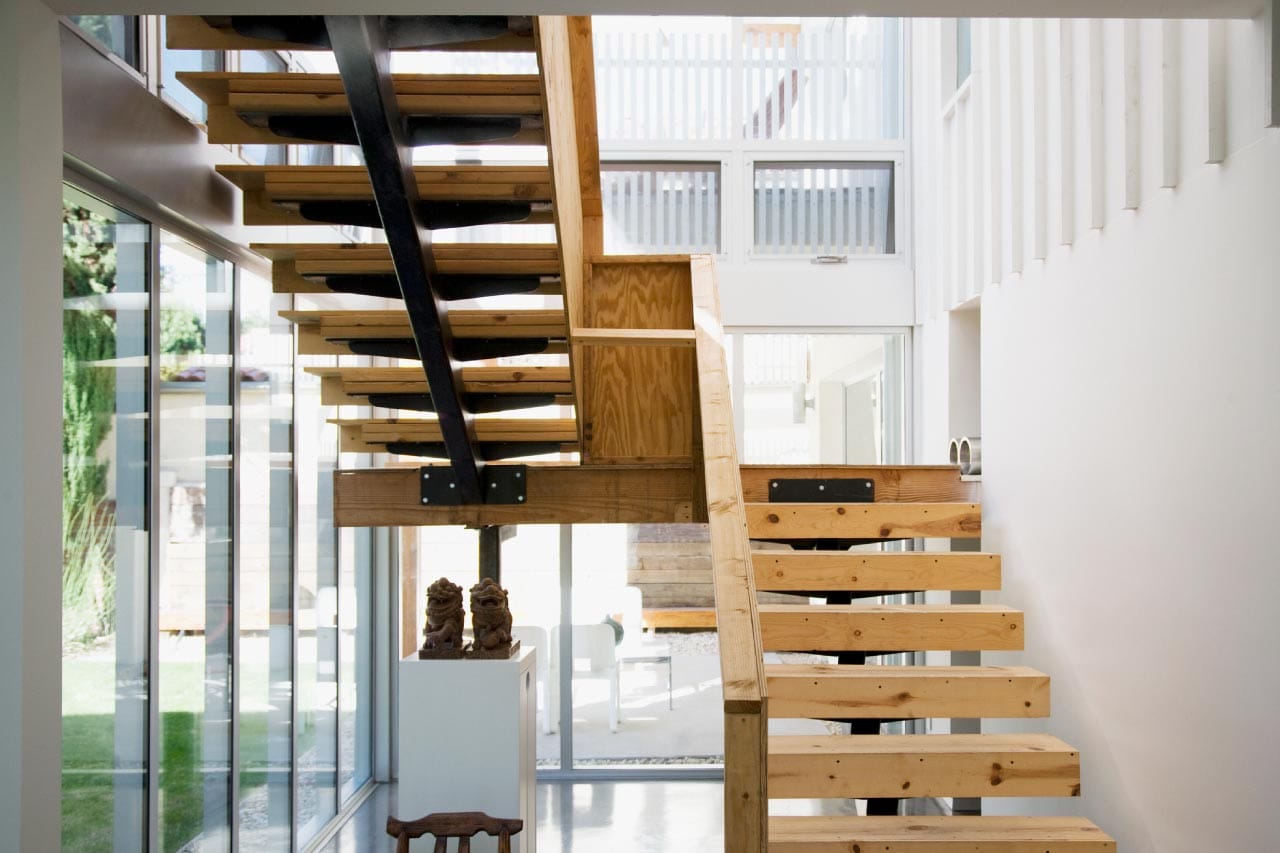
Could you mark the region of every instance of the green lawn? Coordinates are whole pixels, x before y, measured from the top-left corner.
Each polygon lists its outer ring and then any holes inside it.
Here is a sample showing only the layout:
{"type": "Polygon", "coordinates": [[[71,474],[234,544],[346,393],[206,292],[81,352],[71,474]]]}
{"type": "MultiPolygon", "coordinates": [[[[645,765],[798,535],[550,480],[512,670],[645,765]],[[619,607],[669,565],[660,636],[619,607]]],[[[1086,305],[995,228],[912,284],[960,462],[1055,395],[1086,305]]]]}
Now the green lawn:
{"type": "MultiPolygon", "coordinates": [[[[63,850],[80,852],[112,849],[115,787],[121,773],[135,773],[130,782],[139,792],[145,781],[142,760],[127,770],[115,771],[114,747],[116,739],[114,664],[109,657],[71,659],[64,661],[63,698],[63,850]]],[[[161,729],[160,802],[164,852],[176,851],[202,831],[204,824],[204,793],[201,769],[204,687],[201,663],[164,663],[161,668],[161,729]]],[[[240,715],[240,751],[242,767],[258,769],[242,772],[240,781],[242,798],[266,781],[267,713],[260,711],[240,715]]],[[[244,684],[258,686],[266,683],[265,668],[256,672],[245,660],[244,684]]],[[[144,826],[144,814],[137,814],[137,826],[144,826]]],[[[137,798],[140,810],[145,798],[137,798]]]]}

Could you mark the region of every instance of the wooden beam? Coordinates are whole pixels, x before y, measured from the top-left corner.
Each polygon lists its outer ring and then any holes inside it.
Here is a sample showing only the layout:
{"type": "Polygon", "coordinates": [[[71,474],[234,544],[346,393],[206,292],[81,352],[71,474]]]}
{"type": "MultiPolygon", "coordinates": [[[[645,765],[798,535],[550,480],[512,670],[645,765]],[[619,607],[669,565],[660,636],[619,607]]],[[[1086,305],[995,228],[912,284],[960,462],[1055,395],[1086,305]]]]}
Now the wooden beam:
{"type": "Polygon", "coordinates": [[[998,605],[760,605],[759,610],[763,647],[767,651],[953,651],[1022,650],[1024,637],[1022,613],[998,605]]]}
{"type": "Polygon", "coordinates": [[[980,850],[984,853],[1117,853],[1116,841],[1087,819],[1072,817],[976,816],[857,816],[849,815],[793,816],[773,816],[769,822],[769,850],[773,853],[846,853],[857,850],[879,853],[967,853],[980,850]]]}
{"type": "Polygon", "coordinates": [[[981,515],[979,505],[964,503],[874,503],[857,504],[750,503],[745,506],[749,535],[761,539],[878,538],[890,539],[924,537],[977,538],[981,536],[981,515]]]}
{"type": "Polygon", "coordinates": [[[334,522],[339,526],[539,524],[602,523],[689,523],[699,520],[693,517],[694,472],[687,465],[650,468],[530,464],[527,468],[528,483],[525,503],[516,505],[424,506],[420,503],[419,467],[334,472],[334,522]]]}
{"type": "Polygon", "coordinates": [[[769,739],[768,768],[770,798],[809,798],[1037,796],[1072,797],[1080,795],[1079,753],[1058,738],[1042,734],[991,735],[952,734],[948,735],[870,735],[774,736],[769,739]]]}
{"type": "Polygon", "coordinates": [[[603,253],[603,218],[601,176],[597,120],[595,77],[592,24],[590,16],[573,16],[568,18],[568,35],[570,64],[573,81],[573,92],[583,224],[583,247],[586,257],[591,258],[603,253]]]}
{"type": "Polygon", "coordinates": [[[835,479],[864,478],[873,480],[876,502],[976,502],[980,495],[980,482],[962,482],[958,466],[898,466],[808,465],[789,466],[743,465],[741,471],[745,499],[749,502],[763,502],[769,499],[769,484],[772,479],[782,478],[799,479],[835,479]]]}
{"type": "MultiPolygon", "coordinates": [[[[553,198],[553,212],[561,263],[561,275],[569,336],[584,326],[584,262],[582,190],[577,132],[579,120],[576,107],[574,70],[570,52],[569,19],[563,16],[538,16],[535,20],[535,43],[542,75],[543,114],[553,198]]],[[[583,419],[584,370],[580,359],[570,352],[570,363],[574,379],[575,409],[579,414],[579,445],[586,448],[583,419]]]]}
{"type": "Polygon", "coordinates": [[[900,592],[938,590],[995,590],[1001,587],[1001,560],[999,555],[975,552],[887,552],[756,550],[752,555],[757,590],[786,592],[863,591],[900,592]]]}
{"type": "Polygon", "coordinates": [[[767,702],[762,702],[761,713],[742,713],[726,712],[724,718],[725,765],[724,778],[724,801],[725,851],[763,853],[768,849],[768,828],[767,755],[768,733],[767,702]]]}
{"type": "Polygon", "coordinates": [[[843,719],[962,718],[1016,718],[1047,717],[1049,713],[1050,680],[1047,675],[1025,667],[955,666],[792,665],[766,665],[770,717],[781,718],[843,719]]]}
{"type": "Polygon", "coordinates": [[[695,342],[695,332],[691,329],[617,329],[583,328],[575,331],[570,341],[571,345],[628,347],[693,347],[695,342]]]}

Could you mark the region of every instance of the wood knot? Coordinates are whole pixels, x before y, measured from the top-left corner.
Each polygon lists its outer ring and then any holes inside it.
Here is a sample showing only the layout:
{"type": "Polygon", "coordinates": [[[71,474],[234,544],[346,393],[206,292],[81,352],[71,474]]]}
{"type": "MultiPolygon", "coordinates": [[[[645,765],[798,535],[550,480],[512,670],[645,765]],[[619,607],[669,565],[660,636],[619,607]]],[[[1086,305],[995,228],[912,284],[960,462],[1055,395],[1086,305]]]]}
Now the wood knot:
{"type": "Polygon", "coordinates": [[[846,510],[845,508],[841,506],[836,508],[836,512],[838,515],[842,515],[846,514],[846,510]]]}
{"type": "Polygon", "coordinates": [[[998,763],[993,763],[991,769],[990,784],[993,786],[997,786],[1001,784],[1003,780],[1002,775],[1002,766],[998,763]]]}
{"type": "Polygon", "coordinates": [[[778,515],[771,513],[767,516],[767,519],[770,523],[777,524],[780,520],[778,515]]]}

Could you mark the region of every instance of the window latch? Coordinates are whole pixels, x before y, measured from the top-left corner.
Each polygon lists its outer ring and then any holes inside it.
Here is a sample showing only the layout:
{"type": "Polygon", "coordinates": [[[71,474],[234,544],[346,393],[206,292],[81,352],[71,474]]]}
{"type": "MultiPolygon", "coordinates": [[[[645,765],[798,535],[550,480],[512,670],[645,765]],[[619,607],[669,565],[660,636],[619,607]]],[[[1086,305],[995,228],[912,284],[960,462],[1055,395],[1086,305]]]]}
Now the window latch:
{"type": "Polygon", "coordinates": [[[818,255],[811,259],[811,264],[835,265],[848,263],[848,255],[842,255],[826,254],[828,255],[818,255]]]}

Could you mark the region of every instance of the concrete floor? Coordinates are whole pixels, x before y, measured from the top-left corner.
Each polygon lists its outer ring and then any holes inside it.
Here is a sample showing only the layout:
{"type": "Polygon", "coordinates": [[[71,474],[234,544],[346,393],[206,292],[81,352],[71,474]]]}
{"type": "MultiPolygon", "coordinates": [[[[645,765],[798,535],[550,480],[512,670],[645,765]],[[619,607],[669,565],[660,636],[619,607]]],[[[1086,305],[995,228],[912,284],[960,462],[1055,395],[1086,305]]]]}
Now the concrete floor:
{"type": "MultiPolygon", "coordinates": [[[[718,850],[723,848],[722,787],[720,782],[676,782],[540,783],[537,787],[537,845],[540,853],[615,850],[630,853],[654,853],[677,850],[718,850]]],[[[322,853],[364,853],[368,851],[394,851],[394,841],[385,834],[386,815],[395,811],[395,785],[380,785],[322,851],[322,853]]]]}

